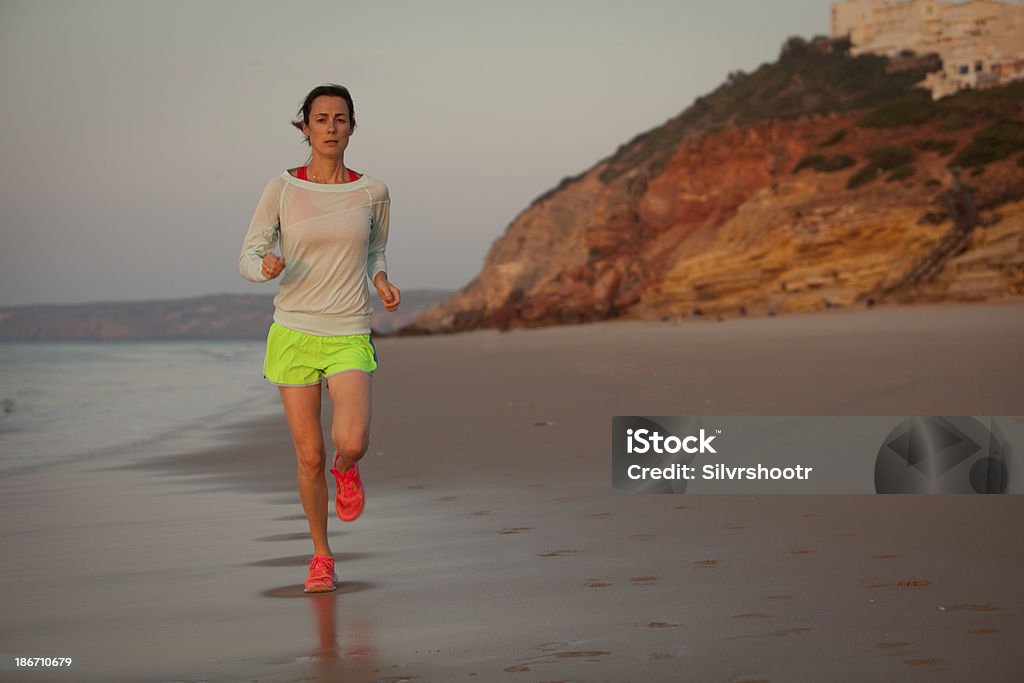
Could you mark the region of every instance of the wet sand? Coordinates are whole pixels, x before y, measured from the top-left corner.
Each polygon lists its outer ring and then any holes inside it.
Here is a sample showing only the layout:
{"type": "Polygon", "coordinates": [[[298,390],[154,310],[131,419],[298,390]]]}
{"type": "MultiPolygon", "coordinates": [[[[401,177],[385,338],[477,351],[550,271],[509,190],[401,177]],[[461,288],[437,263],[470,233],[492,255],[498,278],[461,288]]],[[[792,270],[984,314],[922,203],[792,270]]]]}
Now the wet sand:
{"type": "Polygon", "coordinates": [[[337,593],[311,597],[300,590],[311,546],[295,488],[292,446],[273,388],[267,387],[267,419],[201,427],[141,452],[123,452],[0,480],[4,556],[0,581],[0,654],[78,657],[78,668],[61,671],[0,671],[2,681],[492,681],[705,681],[1018,680],[1024,666],[1021,638],[1024,496],[615,496],[610,485],[610,417],[617,414],[906,415],[1024,415],[1024,303],[968,306],[933,306],[687,324],[626,323],[378,341],[382,367],[375,379],[373,439],[361,468],[368,493],[367,513],[354,524],[328,523],[341,583],[337,593]]]}

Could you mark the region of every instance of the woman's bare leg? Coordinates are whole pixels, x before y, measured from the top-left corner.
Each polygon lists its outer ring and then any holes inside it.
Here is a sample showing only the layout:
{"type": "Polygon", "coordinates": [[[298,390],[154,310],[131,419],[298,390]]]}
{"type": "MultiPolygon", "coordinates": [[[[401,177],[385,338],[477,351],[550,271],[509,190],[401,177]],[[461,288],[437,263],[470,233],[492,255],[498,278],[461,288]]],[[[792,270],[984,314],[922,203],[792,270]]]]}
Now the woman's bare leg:
{"type": "Polygon", "coordinates": [[[362,458],[368,448],[371,413],[371,376],[361,371],[353,370],[335,374],[328,378],[328,389],[334,405],[331,430],[331,438],[335,448],[342,456],[339,461],[339,471],[345,471],[362,458]]]}
{"type": "Polygon", "coordinates": [[[321,406],[321,386],[317,384],[309,387],[279,387],[282,401],[296,453],[297,467],[297,481],[300,498],[309,524],[315,554],[333,556],[327,538],[328,489],[325,477],[325,449],[320,418],[321,406]]]}

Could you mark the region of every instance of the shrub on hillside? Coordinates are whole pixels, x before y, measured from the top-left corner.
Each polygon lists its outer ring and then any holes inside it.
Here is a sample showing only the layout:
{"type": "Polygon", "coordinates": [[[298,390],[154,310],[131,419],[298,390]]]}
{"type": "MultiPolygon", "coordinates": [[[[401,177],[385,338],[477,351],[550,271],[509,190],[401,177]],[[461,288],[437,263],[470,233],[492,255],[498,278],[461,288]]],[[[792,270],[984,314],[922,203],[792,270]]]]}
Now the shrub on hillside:
{"type": "Polygon", "coordinates": [[[915,167],[911,164],[905,164],[895,168],[886,179],[890,182],[893,181],[902,180],[911,177],[916,171],[915,167]]]}
{"type": "Polygon", "coordinates": [[[911,149],[906,146],[890,146],[886,145],[873,148],[868,153],[870,162],[882,170],[889,170],[909,163],[913,161],[914,155],[911,149]]]}
{"type": "Polygon", "coordinates": [[[868,163],[851,176],[847,182],[847,189],[854,189],[869,182],[877,177],[878,173],[878,167],[870,163],[868,163]]]}
{"type": "Polygon", "coordinates": [[[825,172],[834,172],[851,166],[855,163],[854,159],[846,155],[839,155],[828,157],[818,154],[812,154],[804,157],[798,164],[794,171],[796,173],[805,168],[811,168],[818,171],[825,172]]]}
{"type": "Polygon", "coordinates": [[[835,144],[841,141],[845,137],[846,133],[846,129],[841,129],[836,131],[824,141],[819,144],[819,147],[824,148],[835,144]]]}
{"type": "Polygon", "coordinates": [[[973,124],[973,119],[963,112],[953,112],[938,122],[938,127],[943,130],[953,131],[971,127],[973,124]]]}
{"type": "Polygon", "coordinates": [[[887,146],[874,147],[868,153],[869,159],[868,163],[851,176],[847,183],[847,189],[853,189],[869,182],[877,177],[881,171],[890,170],[894,172],[887,179],[896,180],[907,177],[915,172],[911,163],[914,158],[913,152],[908,146],[887,146]]]}
{"type": "Polygon", "coordinates": [[[916,142],[916,147],[921,150],[938,152],[941,156],[949,153],[955,148],[956,144],[955,140],[939,139],[927,139],[916,142]]]}
{"type": "Polygon", "coordinates": [[[950,162],[949,166],[981,166],[988,163],[1005,158],[1024,148],[1024,123],[1014,120],[1004,119],[991,124],[983,128],[976,133],[973,140],[959,152],[950,162]]]}
{"type": "Polygon", "coordinates": [[[825,172],[832,172],[844,169],[854,165],[855,161],[852,157],[845,155],[837,155],[835,156],[829,157],[817,167],[817,170],[825,172]]]}
{"type": "Polygon", "coordinates": [[[933,117],[937,110],[936,106],[933,101],[921,96],[906,96],[880,105],[860,118],[857,123],[862,127],[883,128],[922,123],[933,117]]]}
{"type": "Polygon", "coordinates": [[[804,169],[805,168],[812,168],[816,169],[818,165],[824,162],[825,158],[823,155],[817,154],[812,154],[806,156],[799,161],[793,172],[795,174],[804,169]]]}

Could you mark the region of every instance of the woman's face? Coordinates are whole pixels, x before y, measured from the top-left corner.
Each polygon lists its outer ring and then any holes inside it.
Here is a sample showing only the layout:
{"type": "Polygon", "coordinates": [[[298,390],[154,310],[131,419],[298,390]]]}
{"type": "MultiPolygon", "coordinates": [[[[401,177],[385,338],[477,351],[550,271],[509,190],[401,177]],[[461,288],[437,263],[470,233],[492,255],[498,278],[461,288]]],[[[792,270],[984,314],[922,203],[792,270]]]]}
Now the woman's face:
{"type": "Polygon", "coordinates": [[[349,138],[352,132],[352,127],[347,104],[343,98],[323,95],[315,98],[311,106],[308,124],[303,123],[303,133],[309,137],[311,147],[318,154],[328,157],[340,157],[347,146],[349,138]]]}

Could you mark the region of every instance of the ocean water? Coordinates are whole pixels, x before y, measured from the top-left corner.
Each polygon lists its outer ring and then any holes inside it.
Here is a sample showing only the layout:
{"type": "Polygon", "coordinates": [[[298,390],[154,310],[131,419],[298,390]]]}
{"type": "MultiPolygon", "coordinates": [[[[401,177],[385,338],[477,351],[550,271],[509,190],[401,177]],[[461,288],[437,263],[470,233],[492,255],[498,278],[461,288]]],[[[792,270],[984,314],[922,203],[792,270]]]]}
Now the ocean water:
{"type": "Polygon", "coordinates": [[[182,430],[213,423],[230,415],[241,419],[266,415],[281,410],[277,390],[262,378],[263,341],[229,341],[65,342],[0,344],[0,476],[11,476],[27,469],[55,465],[74,458],[99,456],[129,450],[144,458],[145,444],[182,430]]]}

